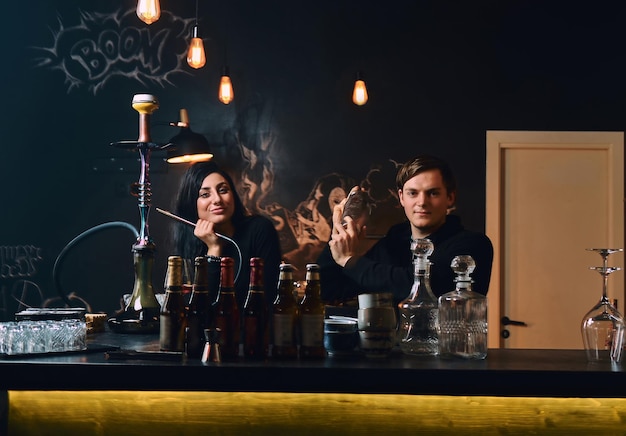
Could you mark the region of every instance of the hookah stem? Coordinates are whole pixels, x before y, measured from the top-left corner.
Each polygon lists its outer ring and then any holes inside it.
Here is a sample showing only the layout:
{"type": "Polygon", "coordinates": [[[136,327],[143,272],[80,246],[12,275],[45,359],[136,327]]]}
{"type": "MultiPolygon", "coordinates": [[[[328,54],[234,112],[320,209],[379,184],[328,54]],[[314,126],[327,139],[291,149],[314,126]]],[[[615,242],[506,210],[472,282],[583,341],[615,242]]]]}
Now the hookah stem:
{"type": "Polygon", "coordinates": [[[133,99],[132,106],[139,114],[139,135],[137,144],[141,162],[140,176],[138,184],[138,194],[140,216],[141,224],[140,229],[139,244],[146,245],[153,245],[149,235],[148,220],[148,216],[151,203],[151,189],[149,177],[149,172],[151,149],[150,120],[152,113],[159,108],[158,103],[154,97],[150,95],[135,95],[133,99]]]}
{"type": "Polygon", "coordinates": [[[146,144],[141,143],[139,148],[139,152],[141,160],[141,169],[139,183],[139,195],[140,227],[140,240],[145,241],[149,239],[148,216],[151,201],[151,190],[149,178],[149,165],[150,151],[146,144]]]}

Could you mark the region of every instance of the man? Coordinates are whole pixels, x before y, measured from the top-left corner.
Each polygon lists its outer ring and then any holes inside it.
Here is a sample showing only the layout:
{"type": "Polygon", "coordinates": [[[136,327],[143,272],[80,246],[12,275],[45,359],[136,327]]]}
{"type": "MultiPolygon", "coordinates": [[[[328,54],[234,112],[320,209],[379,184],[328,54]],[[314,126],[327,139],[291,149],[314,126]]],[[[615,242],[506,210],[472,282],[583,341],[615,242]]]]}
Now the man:
{"type": "Polygon", "coordinates": [[[485,295],[488,290],[493,258],[493,246],[486,235],[464,229],[458,216],[448,214],[454,207],[456,196],[456,181],[448,163],[433,156],[421,155],[407,162],[399,169],[396,178],[398,196],[408,221],[392,226],[386,235],[363,255],[359,255],[359,246],[365,232],[365,227],[360,228],[355,221],[348,217],[342,226],[342,216],[345,200],[334,208],[331,239],[317,261],[321,266],[322,298],[328,303],[346,302],[361,293],[392,292],[397,303],[407,297],[414,280],[412,259],[413,255],[410,249],[411,239],[427,238],[434,243],[434,251],[429,259],[432,263],[430,278],[432,291],[437,297],[455,289],[454,274],[450,266],[452,259],[458,255],[472,255],[477,265],[472,275],[474,291],[485,295]]]}

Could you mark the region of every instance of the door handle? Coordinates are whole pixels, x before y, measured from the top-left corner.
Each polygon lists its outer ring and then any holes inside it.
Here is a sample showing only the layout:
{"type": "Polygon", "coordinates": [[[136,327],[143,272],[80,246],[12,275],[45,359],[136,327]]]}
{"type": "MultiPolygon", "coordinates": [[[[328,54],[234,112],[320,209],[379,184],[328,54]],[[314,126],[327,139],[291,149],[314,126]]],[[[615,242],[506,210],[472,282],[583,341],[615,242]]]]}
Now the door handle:
{"type": "Polygon", "coordinates": [[[501,323],[504,325],[505,325],[526,326],[528,325],[525,322],[521,321],[512,320],[508,317],[507,316],[503,316],[501,319],[501,323]]]}

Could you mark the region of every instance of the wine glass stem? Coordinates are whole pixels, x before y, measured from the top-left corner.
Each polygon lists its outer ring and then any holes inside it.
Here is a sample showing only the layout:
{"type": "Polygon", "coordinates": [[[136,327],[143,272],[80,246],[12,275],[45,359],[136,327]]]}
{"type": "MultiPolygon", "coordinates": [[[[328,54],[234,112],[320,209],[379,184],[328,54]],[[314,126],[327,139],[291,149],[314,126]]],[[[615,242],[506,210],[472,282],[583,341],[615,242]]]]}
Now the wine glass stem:
{"type": "Polygon", "coordinates": [[[603,261],[603,268],[602,272],[603,280],[603,285],[602,296],[603,300],[606,300],[607,298],[608,275],[607,270],[608,260],[608,256],[609,254],[608,252],[602,255],[603,261]]]}

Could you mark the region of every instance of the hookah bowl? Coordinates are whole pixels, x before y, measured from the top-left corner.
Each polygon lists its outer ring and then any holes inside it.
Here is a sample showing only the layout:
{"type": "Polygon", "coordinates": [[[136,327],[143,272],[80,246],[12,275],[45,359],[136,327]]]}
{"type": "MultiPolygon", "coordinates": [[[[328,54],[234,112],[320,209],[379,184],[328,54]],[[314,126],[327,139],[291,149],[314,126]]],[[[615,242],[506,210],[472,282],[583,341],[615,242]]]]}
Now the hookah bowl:
{"type": "Polygon", "coordinates": [[[140,229],[138,239],[132,247],[134,261],[135,281],[131,297],[123,310],[117,313],[107,321],[111,331],[119,333],[159,333],[160,305],[155,295],[152,284],[152,272],[156,247],[149,233],[148,219],[151,200],[151,185],[149,179],[149,163],[152,150],[164,148],[168,145],[161,146],[152,142],[150,134],[150,116],[159,106],[158,101],[155,96],[148,94],[135,94],[132,101],[132,106],[139,114],[139,136],[137,141],[121,141],[110,144],[116,147],[131,150],[138,149],[141,165],[140,176],[137,185],[137,193],[140,218],[140,229]]]}

